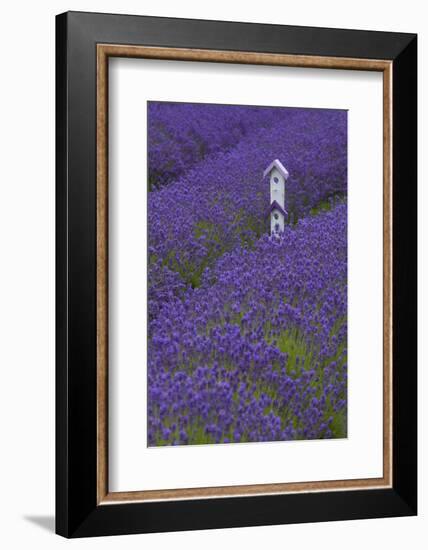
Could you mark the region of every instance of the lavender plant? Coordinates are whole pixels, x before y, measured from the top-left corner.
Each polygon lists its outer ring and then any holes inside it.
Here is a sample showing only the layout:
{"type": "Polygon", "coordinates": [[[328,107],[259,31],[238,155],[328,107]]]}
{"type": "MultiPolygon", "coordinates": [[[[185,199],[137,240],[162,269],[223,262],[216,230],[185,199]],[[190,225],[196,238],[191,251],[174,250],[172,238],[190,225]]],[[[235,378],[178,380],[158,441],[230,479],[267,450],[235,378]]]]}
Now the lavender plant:
{"type": "Polygon", "coordinates": [[[274,110],[257,107],[159,102],[148,102],[149,148],[148,154],[149,166],[149,188],[158,188],[171,182],[207,156],[212,153],[232,149],[238,141],[255,127],[269,127],[274,121],[274,110]]]}

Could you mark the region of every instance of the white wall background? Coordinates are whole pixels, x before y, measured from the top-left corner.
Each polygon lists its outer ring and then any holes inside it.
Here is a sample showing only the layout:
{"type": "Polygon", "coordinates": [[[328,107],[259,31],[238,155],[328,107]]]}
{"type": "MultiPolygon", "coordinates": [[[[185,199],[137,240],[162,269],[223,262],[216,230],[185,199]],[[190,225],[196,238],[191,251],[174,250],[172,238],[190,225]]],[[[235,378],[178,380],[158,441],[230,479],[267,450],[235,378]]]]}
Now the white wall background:
{"type": "MultiPolygon", "coordinates": [[[[360,0],[356,2],[305,0],[287,3],[270,0],[259,2],[220,0],[205,2],[193,0],[147,0],[143,3],[135,0],[47,1],[8,2],[3,6],[0,21],[1,60],[0,111],[0,284],[0,363],[2,375],[0,389],[0,545],[9,550],[28,547],[50,549],[72,544],[74,548],[138,548],[144,545],[151,548],[214,548],[238,545],[248,548],[272,547],[350,549],[381,545],[389,550],[406,548],[425,549],[428,528],[427,477],[423,467],[420,472],[420,517],[412,518],[253,528],[67,541],[53,535],[54,489],[54,15],[67,10],[79,10],[300,25],[419,32],[420,86],[424,90],[428,27],[423,1],[409,0],[404,4],[395,0],[360,0]]],[[[426,295],[420,288],[420,392],[420,464],[426,463],[426,431],[427,407],[422,398],[428,389],[423,366],[425,356],[423,340],[425,329],[422,310],[427,309],[426,295]]],[[[421,233],[426,227],[421,214],[427,210],[426,194],[421,186],[426,174],[422,156],[427,119],[426,109],[420,104],[420,173],[419,220],[421,233]]],[[[427,247],[422,232],[419,241],[420,259],[420,284],[426,274],[422,250],[427,247]]]]}

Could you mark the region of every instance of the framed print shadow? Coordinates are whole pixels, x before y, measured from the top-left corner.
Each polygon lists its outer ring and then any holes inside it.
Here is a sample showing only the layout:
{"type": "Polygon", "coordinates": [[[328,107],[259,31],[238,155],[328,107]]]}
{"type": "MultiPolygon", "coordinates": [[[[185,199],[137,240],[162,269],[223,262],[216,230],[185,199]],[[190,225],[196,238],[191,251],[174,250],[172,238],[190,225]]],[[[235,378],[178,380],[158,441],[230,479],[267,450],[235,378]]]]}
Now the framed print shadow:
{"type": "Polygon", "coordinates": [[[417,515],[416,211],[417,147],[417,36],[410,34],[71,12],[56,17],[56,532],[64,537],[76,537],[417,515]]]}

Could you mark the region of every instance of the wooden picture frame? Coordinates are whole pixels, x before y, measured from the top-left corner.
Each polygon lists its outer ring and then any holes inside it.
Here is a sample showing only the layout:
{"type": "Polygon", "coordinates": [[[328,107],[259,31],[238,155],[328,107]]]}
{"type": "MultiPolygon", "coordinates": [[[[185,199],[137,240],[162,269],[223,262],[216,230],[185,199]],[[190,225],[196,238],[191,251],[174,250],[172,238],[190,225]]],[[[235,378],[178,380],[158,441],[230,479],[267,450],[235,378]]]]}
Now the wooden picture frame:
{"type": "Polygon", "coordinates": [[[328,29],[71,12],[57,16],[56,29],[57,220],[56,225],[57,248],[56,457],[56,530],[59,535],[74,537],[397,516],[414,515],[417,509],[416,313],[416,76],[417,36],[412,34],[328,29]],[[384,138],[383,177],[383,279],[384,351],[383,374],[383,474],[381,478],[154,491],[110,492],[108,486],[108,312],[107,215],[108,193],[108,60],[112,57],[125,57],[373,71],[383,72],[383,134],[384,138]]]}

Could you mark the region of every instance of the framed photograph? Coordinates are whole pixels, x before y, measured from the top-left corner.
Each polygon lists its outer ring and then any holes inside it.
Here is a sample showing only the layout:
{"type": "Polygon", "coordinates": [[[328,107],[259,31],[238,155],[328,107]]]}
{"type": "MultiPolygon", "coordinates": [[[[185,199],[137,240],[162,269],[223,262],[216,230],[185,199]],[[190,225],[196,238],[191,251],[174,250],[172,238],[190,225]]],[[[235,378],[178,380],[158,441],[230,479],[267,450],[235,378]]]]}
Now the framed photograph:
{"type": "Polygon", "coordinates": [[[76,537],[415,515],[417,511],[416,272],[416,144],[417,36],[410,34],[70,12],[56,16],[57,217],[56,530],[61,536],[76,537]]]}

